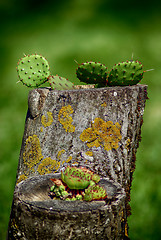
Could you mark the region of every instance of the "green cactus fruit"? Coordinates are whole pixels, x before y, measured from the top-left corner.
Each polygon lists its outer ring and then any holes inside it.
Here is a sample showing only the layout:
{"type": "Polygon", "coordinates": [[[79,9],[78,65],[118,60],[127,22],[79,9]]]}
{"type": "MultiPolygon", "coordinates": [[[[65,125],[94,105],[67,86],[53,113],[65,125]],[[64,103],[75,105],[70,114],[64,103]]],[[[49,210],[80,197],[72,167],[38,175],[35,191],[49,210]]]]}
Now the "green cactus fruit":
{"type": "Polygon", "coordinates": [[[74,201],[78,200],[74,197],[70,198],[70,201],[74,201]]]}
{"type": "Polygon", "coordinates": [[[86,189],[85,190],[84,200],[86,201],[99,200],[105,199],[107,196],[106,192],[104,188],[98,185],[94,185],[90,186],[86,189]]]}
{"type": "Polygon", "coordinates": [[[80,64],[76,70],[76,73],[77,77],[79,80],[88,84],[97,84],[94,86],[99,87],[105,87],[107,84],[107,67],[103,64],[95,62],[88,62],[80,64]]]}
{"type": "Polygon", "coordinates": [[[48,80],[48,81],[50,85],[53,90],[70,90],[74,89],[74,84],[65,78],[63,77],[61,77],[57,75],[55,76],[50,76],[48,80]]]}
{"type": "Polygon", "coordinates": [[[51,185],[50,191],[53,192],[55,188],[55,185],[53,185],[52,187],[51,185]]]}
{"type": "Polygon", "coordinates": [[[57,186],[54,190],[54,192],[56,196],[56,197],[60,197],[61,196],[61,192],[60,192],[58,187],[57,186]]]}
{"type": "Polygon", "coordinates": [[[50,74],[49,64],[45,58],[39,55],[35,54],[36,55],[26,55],[22,58],[19,60],[17,68],[18,76],[21,82],[28,87],[37,87],[47,81],[50,74]]]}
{"type": "Polygon", "coordinates": [[[63,198],[63,199],[69,196],[70,194],[65,190],[65,186],[63,185],[57,186],[56,184],[54,185],[50,188],[50,191],[54,193],[57,198],[63,198]]]}
{"type": "Polygon", "coordinates": [[[69,198],[65,198],[66,201],[71,201],[71,199],[69,198]]]}
{"type": "Polygon", "coordinates": [[[61,192],[61,196],[64,198],[68,197],[69,195],[70,194],[66,191],[62,191],[64,192],[61,192]]]}
{"type": "Polygon", "coordinates": [[[77,194],[76,197],[77,200],[82,200],[82,198],[83,198],[81,194],[77,194]]]}
{"type": "Polygon", "coordinates": [[[111,86],[125,86],[134,85],[140,82],[143,77],[143,73],[144,73],[143,69],[143,65],[138,61],[136,61],[130,60],[132,61],[128,61],[116,64],[115,65],[109,73],[108,80],[108,85],[111,86]]]}
{"type": "Polygon", "coordinates": [[[63,182],[67,184],[67,186],[71,189],[83,189],[87,188],[90,184],[91,181],[95,181],[96,182],[100,181],[100,177],[99,176],[95,174],[91,171],[85,168],[81,167],[80,168],[76,167],[71,167],[67,166],[64,172],[65,173],[61,172],[61,178],[63,182]]]}
{"type": "Polygon", "coordinates": [[[60,185],[59,188],[59,190],[61,193],[65,191],[65,186],[64,185],[60,185]]]}

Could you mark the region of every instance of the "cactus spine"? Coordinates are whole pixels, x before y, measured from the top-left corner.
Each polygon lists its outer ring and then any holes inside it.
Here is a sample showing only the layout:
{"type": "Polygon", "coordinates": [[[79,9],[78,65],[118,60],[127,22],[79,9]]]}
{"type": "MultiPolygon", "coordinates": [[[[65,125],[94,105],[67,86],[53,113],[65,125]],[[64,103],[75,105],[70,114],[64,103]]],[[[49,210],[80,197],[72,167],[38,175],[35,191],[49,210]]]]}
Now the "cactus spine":
{"type": "Polygon", "coordinates": [[[134,85],[141,81],[141,80],[143,77],[143,73],[144,73],[143,69],[143,65],[138,61],[136,61],[130,60],[132,61],[128,61],[116,64],[115,65],[109,73],[108,80],[108,85],[111,86],[123,86],[134,85]]]}
{"type": "Polygon", "coordinates": [[[70,90],[74,89],[74,84],[65,78],[63,77],[61,77],[57,75],[58,76],[50,76],[48,80],[49,84],[53,90],[70,90]]]}
{"type": "Polygon", "coordinates": [[[92,62],[88,62],[80,64],[76,70],[76,73],[77,77],[79,80],[88,84],[97,84],[94,86],[98,87],[102,87],[106,86],[107,82],[107,67],[104,65],[100,63],[94,62],[90,61],[92,62]]]}
{"type": "Polygon", "coordinates": [[[18,75],[21,82],[28,87],[37,87],[47,81],[50,74],[49,64],[45,58],[39,55],[35,54],[36,55],[26,55],[22,58],[19,60],[17,68],[18,75]]]}

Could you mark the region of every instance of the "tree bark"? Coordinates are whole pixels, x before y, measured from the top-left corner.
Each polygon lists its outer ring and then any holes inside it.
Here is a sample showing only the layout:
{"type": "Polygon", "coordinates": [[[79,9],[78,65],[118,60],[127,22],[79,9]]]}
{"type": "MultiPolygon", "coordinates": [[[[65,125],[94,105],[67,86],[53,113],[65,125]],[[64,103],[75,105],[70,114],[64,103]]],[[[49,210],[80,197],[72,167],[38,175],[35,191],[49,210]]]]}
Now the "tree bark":
{"type": "MultiPolygon", "coordinates": [[[[88,239],[123,239],[123,235],[128,238],[127,228],[127,217],[130,213],[129,200],[130,202],[130,189],[132,180],[132,176],[135,168],[135,155],[141,139],[141,126],[143,122],[143,116],[145,104],[147,97],[147,86],[138,84],[134,86],[120,87],[114,87],[95,89],[83,89],[63,91],[52,91],[50,88],[42,89],[41,88],[30,91],[28,101],[29,108],[27,115],[17,174],[17,185],[14,197],[10,222],[9,232],[12,233],[14,219],[21,218],[18,214],[19,210],[25,215],[25,208],[30,210],[27,212],[37,211],[36,214],[40,215],[42,219],[49,218],[56,219],[49,223],[50,228],[57,228],[59,221],[59,229],[63,224],[64,215],[54,213],[45,207],[40,209],[38,202],[34,203],[27,203],[21,199],[17,198],[21,185],[26,183],[30,184],[31,178],[43,177],[47,174],[59,173],[66,165],[83,166],[89,168],[103,178],[107,178],[115,185],[121,186],[119,201],[115,200],[111,201],[110,206],[107,202],[103,208],[108,213],[101,224],[102,227],[99,234],[94,226],[93,219],[100,219],[100,212],[99,207],[95,210],[89,210],[84,214],[77,212],[78,215],[84,217],[81,222],[77,222],[72,228],[73,212],[67,211],[65,224],[69,225],[68,233],[64,226],[64,233],[57,238],[57,232],[54,237],[49,239],[77,239],[83,239],[85,236],[88,239]],[[81,238],[76,229],[84,229],[82,224],[86,224],[90,215],[92,220],[88,220],[90,224],[87,228],[93,238],[88,238],[82,230],[82,238],[81,238]],[[117,233],[119,228],[118,221],[121,223],[122,234],[117,233]],[[109,230],[107,222],[109,218],[113,227],[109,230]],[[113,206],[117,207],[113,212],[113,206]],[[126,199],[124,196],[124,191],[126,194],[126,199]],[[118,224],[113,225],[113,221],[118,224]]],[[[37,220],[33,218],[29,225],[36,224],[37,220]]],[[[32,236],[37,236],[35,231],[32,236]]],[[[29,239],[24,237],[18,239],[29,239]]]]}

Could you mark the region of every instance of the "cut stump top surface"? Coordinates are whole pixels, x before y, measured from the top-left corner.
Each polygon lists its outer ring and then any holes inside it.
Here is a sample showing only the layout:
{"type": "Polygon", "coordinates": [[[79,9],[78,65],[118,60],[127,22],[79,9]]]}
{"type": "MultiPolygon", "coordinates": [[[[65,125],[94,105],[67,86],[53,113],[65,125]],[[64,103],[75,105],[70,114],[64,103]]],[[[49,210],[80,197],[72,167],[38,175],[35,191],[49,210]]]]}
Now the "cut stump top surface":
{"type": "Polygon", "coordinates": [[[122,189],[120,185],[106,178],[101,179],[99,183],[99,185],[104,187],[106,191],[107,195],[107,202],[104,200],[93,201],[89,202],[83,201],[78,201],[80,200],[75,201],[55,200],[51,199],[49,195],[50,189],[50,188],[53,184],[51,180],[49,179],[54,178],[60,178],[60,174],[47,174],[47,175],[31,177],[27,180],[23,181],[16,186],[15,193],[15,197],[18,197],[19,200],[25,203],[32,205],[36,207],[41,208],[52,211],[61,211],[80,212],[92,210],[95,210],[99,208],[104,207],[110,203],[112,201],[113,201],[124,198],[125,196],[124,190],[122,189]]]}

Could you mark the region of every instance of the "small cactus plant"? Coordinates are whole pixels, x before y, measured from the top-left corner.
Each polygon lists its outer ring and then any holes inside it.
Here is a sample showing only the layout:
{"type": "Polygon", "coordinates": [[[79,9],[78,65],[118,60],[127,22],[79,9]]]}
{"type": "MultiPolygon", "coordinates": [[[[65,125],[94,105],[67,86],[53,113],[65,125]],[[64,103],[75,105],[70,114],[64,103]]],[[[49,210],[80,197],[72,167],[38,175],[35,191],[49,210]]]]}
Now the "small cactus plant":
{"type": "Polygon", "coordinates": [[[54,184],[51,188],[50,191],[54,197],[62,199],[65,199],[69,196],[71,195],[65,190],[65,186],[63,184],[61,180],[57,179],[51,179],[52,182],[54,182],[54,184]]]}
{"type": "Polygon", "coordinates": [[[53,90],[67,90],[74,89],[74,84],[66,79],[62,77],[58,76],[51,76],[50,74],[50,70],[48,62],[43,56],[35,54],[36,55],[32,54],[33,55],[26,55],[22,58],[19,60],[17,68],[18,75],[20,82],[21,82],[28,87],[38,87],[42,84],[46,82],[48,82],[50,86],[53,90]]]}
{"type": "Polygon", "coordinates": [[[85,168],[79,167],[81,168],[71,167],[67,166],[64,172],[65,173],[61,172],[61,178],[63,182],[67,184],[67,186],[71,189],[83,189],[87,188],[90,184],[92,182],[98,183],[100,181],[100,177],[96,174],[95,174],[91,171],[85,168]]]}
{"type": "Polygon", "coordinates": [[[106,190],[101,186],[97,184],[99,183],[100,179],[99,175],[95,174],[91,171],[86,168],[82,167],[68,167],[70,166],[66,167],[64,172],[65,173],[61,172],[61,179],[49,179],[55,184],[51,187],[50,192],[50,196],[55,199],[60,199],[68,201],[85,200],[83,201],[102,200],[107,198],[106,190]]]}
{"type": "Polygon", "coordinates": [[[74,84],[65,78],[63,77],[61,77],[57,75],[55,76],[50,76],[48,80],[49,84],[53,90],[70,90],[74,89],[74,84]]]}
{"type": "Polygon", "coordinates": [[[95,62],[90,61],[92,62],[88,62],[80,64],[76,70],[76,73],[77,77],[79,80],[88,84],[95,84],[95,87],[105,87],[107,84],[107,68],[104,64],[95,62]]]}
{"type": "Polygon", "coordinates": [[[109,73],[108,80],[108,85],[111,86],[123,86],[134,85],[140,82],[143,77],[143,73],[144,73],[143,69],[143,65],[138,61],[136,61],[130,60],[132,61],[128,61],[116,64],[115,65],[109,73]]]}
{"type": "Polygon", "coordinates": [[[91,185],[86,189],[85,190],[84,199],[85,201],[100,200],[105,199],[107,196],[106,192],[104,188],[98,185],[92,185],[91,187],[91,185]]]}
{"type": "Polygon", "coordinates": [[[47,81],[50,74],[50,70],[49,65],[46,59],[43,57],[39,55],[35,54],[32,55],[26,55],[22,58],[19,60],[17,68],[18,75],[19,79],[22,83],[28,87],[37,87],[47,81]]]}
{"type": "MultiPolygon", "coordinates": [[[[87,84],[91,84],[95,86],[95,88],[105,87],[112,86],[123,86],[134,85],[140,82],[143,77],[144,72],[154,70],[152,69],[143,71],[143,65],[138,61],[131,60],[120,63],[116,64],[115,65],[108,74],[107,68],[104,64],[97,62],[87,62],[80,64],[76,63],[79,65],[76,71],[77,78],[81,81],[87,84]]],[[[53,90],[70,90],[78,88],[74,86],[74,84],[65,78],[57,75],[53,77],[50,73],[50,70],[48,62],[43,56],[35,54],[31,55],[26,55],[19,60],[17,68],[18,75],[20,82],[21,82],[28,87],[38,87],[43,83],[47,82],[53,90]]]]}

